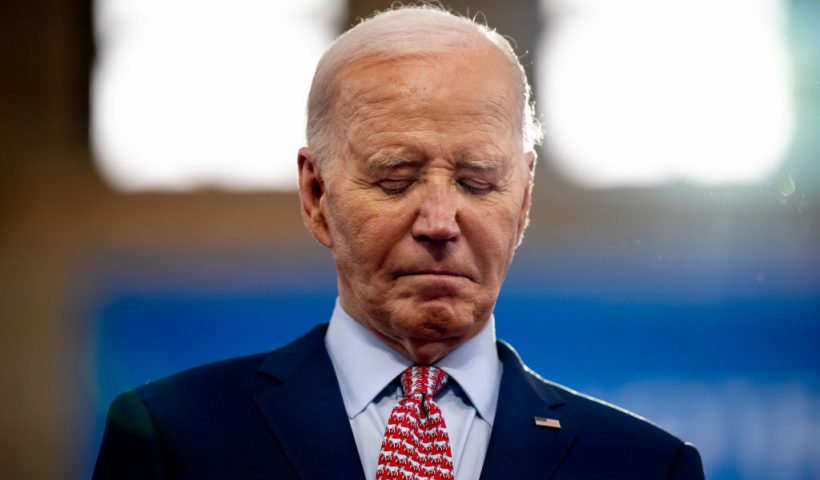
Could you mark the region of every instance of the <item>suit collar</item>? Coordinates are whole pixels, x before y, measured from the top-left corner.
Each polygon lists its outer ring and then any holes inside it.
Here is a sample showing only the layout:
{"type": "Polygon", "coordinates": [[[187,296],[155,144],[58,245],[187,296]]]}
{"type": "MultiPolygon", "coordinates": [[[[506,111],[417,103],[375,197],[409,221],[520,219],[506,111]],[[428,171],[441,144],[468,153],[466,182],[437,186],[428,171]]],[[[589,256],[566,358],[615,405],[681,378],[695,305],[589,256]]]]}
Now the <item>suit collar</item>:
{"type": "Polygon", "coordinates": [[[260,366],[257,372],[272,379],[271,387],[254,396],[255,402],[288,458],[298,477],[304,479],[347,478],[365,478],[331,362],[323,343],[327,325],[321,325],[293,343],[269,354],[260,366]]]}
{"type": "Polygon", "coordinates": [[[269,377],[277,383],[281,383],[286,381],[310,360],[315,356],[321,353],[324,338],[327,328],[327,324],[319,324],[309,332],[291,343],[267,354],[256,371],[260,374],[269,377]]]}
{"type": "Polygon", "coordinates": [[[550,478],[568,453],[577,434],[577,427],[563,408],[564,402],[557,389],[539,377],[524,365],[516,352],[506,343],[498,342],[498,352],[504,366],[496,416],[481,475],[481,479],[510,478],[550,478]],[[534,417],[545,417],[560,421],[561,429],[544,428],[536,426],[534,417]]]}

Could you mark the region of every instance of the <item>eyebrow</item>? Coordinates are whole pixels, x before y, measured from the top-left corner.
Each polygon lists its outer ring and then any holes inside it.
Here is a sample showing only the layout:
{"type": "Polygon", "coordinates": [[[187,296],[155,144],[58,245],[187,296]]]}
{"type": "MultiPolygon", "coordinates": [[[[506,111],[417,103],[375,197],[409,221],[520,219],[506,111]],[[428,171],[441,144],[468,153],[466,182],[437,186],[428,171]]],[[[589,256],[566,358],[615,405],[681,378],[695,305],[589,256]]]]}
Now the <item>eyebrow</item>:
{"type": "Polygon", "coordinates": [[[458,160],[457,164],[459,168],[482,170],[488,171],[492,170],[496,170],[500,168],[501,162],[496,159],[490,158],[462,158],[458,160]]]}
{"type": "Polygon", "coordinates": [[[390,170],[403,167],[414,167],[419,166],[423,163],[420,159],[405,155],[391,155],[387,156],[377,156],[372,158],[367,162],[366,171],[370,174],[378,174],[390,170]]]}
{"type": "MultiPolygon", "coordinates": [[[[392,170],[405,167],[419,167],[425,163],[422,158],[418,158],[414,155],[387,155],[385,156],[375,156],[367,161],[366,171],[368,174],[375,175],[392,170]]],[[[501,162],[493,158],[476,158],[462,157],[457,160],[456,164],[458,169],[463,169],[485,171],[493,171],[501,168],[501,162]]]]}

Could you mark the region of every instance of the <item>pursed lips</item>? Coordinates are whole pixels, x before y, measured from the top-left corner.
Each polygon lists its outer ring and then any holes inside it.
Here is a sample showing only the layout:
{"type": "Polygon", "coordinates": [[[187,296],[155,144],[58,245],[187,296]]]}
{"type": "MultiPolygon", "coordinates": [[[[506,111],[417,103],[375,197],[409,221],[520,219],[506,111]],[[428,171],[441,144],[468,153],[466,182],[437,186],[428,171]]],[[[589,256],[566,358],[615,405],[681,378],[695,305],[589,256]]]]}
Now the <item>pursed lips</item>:
{"type": "Polygon", "coordinates": [[[419,276],[426,275],[446,277],[458,277],[467,279],[472,281],[472,278],[468,275],[451,270],[441,269],[419,269],[421,270],[399,271],[395,276],[395,278],[410,276],[419,276]]]}

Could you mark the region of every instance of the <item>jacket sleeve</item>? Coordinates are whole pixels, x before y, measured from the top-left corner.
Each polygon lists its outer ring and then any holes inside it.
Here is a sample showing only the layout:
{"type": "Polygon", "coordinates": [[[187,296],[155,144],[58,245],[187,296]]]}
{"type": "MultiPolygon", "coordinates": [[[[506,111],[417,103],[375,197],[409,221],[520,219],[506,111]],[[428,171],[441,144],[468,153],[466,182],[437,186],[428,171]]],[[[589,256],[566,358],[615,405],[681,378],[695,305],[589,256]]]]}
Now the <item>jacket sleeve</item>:
{"type": "Polygon", "coordinates": [[[675,460],[670,471],[669,479],[673,480],[704,480],[705,476],[700,456],[696,448],[691,443],[684,443],[679,449],[675,460]]]}
{"type": "Polygon", "coordinates": [[[93,474],[93,480],[121,479],[161,479],[165,477],[161,448],[158,433],[152,418],[140,397],[135,392],[127,392],[119,396],[113,401],[109,410],[102,442],[93,474]]]}

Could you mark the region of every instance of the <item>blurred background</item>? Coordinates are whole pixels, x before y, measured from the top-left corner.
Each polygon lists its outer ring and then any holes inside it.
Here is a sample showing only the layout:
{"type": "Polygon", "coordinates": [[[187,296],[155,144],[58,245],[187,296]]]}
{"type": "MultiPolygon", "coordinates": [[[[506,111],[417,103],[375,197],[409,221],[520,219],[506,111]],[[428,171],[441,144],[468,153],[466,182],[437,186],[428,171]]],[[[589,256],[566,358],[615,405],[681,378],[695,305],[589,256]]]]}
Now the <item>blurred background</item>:
{"type": "MultiPolygon", "coordinates": [[[[482,19],[513,39],[531,78],[546,134],[537,173],[532,223],[497,304],[498,336],[511,342],[530,366],[548,378],[629,408],[699,446],[709,479],[820,479],[820,16],[817,0],[619,0],[444,1],[443,1],[443,5],[482,19]]],[[[276,348],[329,318],[336,292],[331,258],[304,230],[294,189],[296,149],[303,143],[304,105],[315,61],[334,36],[389,1],[135,0],[7,0],[0,7],[0,112],[0,386],[0,478],[88,478],[93,465],[108,404],[117,393],[198,363],[276,348]]]]}

